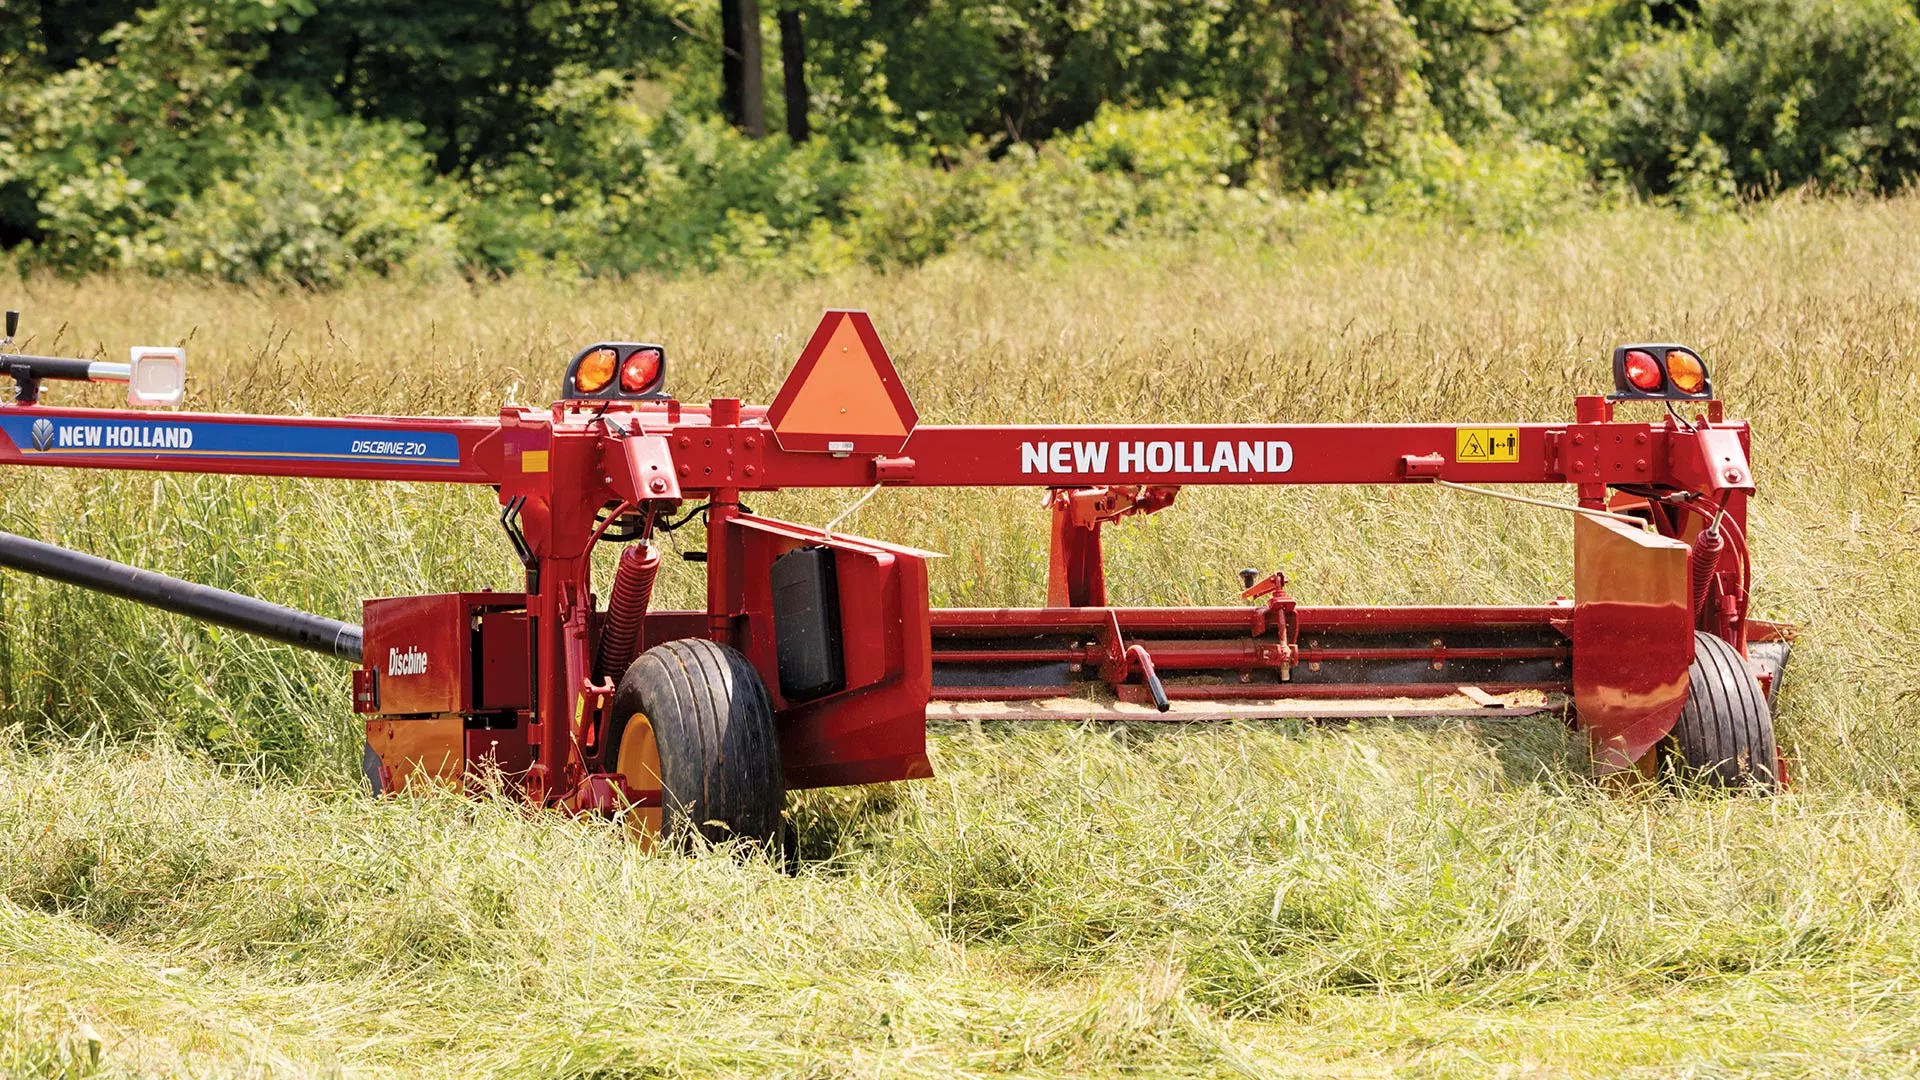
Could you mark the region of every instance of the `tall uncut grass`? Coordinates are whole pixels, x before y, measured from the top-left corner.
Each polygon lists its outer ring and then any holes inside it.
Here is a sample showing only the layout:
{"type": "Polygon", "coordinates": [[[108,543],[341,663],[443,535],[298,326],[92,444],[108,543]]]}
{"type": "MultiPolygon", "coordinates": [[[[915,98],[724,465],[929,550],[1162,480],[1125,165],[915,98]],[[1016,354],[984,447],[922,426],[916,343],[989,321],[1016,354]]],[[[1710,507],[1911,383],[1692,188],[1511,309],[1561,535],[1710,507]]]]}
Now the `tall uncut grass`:
{"type": "MultiPolygon", "coordinates": [[[[0,744],[0,1076],[150,1075],[1301,1075],[1904,1075],[1920,1069],[1920,676],[1920,486],[1920,201],[1795,203],[1693,222],[1645,209],[1589,216],[1528,238],[1501,238],[1376,223],[1314,229],[1262,248],[1137,247],[1028,266],[956,259],[889,276],[361,287],[329,294],[254,292],[134,279],[15,282],[33,352],[116,355],[131,343],[187,344],[194,407],[272,412],[491,413],[505,401],[545,403],[573,350],[602,336],[663,340],[680,394],[768,400],[823,307],[869,308],[927,422],[1523,420],[1569,417],[1573,394],[1603,389],[1612,344],[1677,339],[1702,348],[1732,412],[1755,423],[1757,607],[1802,627],[1779,717],[1798,788],[1770,801],[1604,792],[1588,781],[1582,744],[1548,722],[937,730],[934,781],[795,797],[804,869],[639,853],[607,827],[456,798],[371,802],[353,791],[359,741],[341,665],[23,577],[3,577],[5,738],[0,744]]],[[[364,596],[515,584],[487,490],[22,470],[8,476],[0,527],[348,619],[364,596]]],[[[1191,490],[1170,510],[1112,533],[1109,578],[1123,603],[1231,603],[1238,566],[1285,567],[1306,602],[1537,602],[1571,590],[1567,517],[1433,489],[1191,490]]],[[[881,492],[846,527],[947,552],[932,581],[936,604],[1038,603],[1044,592],[1045,523],[1036,492],[881,492]]],[[[857,492],[770,496],[756,510],[823,523],[857,492]]],[[[695,603],[697,578],[670,559],[664,603],[695,603]]],[[[53,386],[50,401],[112,398],[53,386]]]]}

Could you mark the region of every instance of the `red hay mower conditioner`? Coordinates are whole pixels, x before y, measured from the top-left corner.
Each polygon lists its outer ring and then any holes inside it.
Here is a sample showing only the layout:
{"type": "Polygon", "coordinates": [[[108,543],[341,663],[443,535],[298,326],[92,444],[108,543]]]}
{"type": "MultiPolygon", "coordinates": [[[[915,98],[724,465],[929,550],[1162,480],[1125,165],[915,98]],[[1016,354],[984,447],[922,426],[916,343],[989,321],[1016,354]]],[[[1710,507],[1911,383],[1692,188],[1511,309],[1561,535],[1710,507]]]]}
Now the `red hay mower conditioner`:
{"type": "Polygon", "coordinates": [[[97,589],[355,661],[353,707],[367,719],[366,771],[377,792],[500,774],[532,805],[619,813],[677,835],[774,837],[787,788],[925,778],[928,718],[1196,718],[1566,711],[1590,734],[1599,772],[1652,771],[1661,763],[1717,785],[1772,789],[1782,781],[1769,704],[1786,659],[1787,629],[1750,618],[1746,507],[1753,488],[1746,423],[1725,420],[1699,355],[1678,345],[1634,345],[1614,352],[1615,394],[1577,397],[1573,423],[1037,426],[923,426],[865,313],[828,312],[771,406],[682,402],[667,394],[665,350],[643,343],[598,343],[573,358],[551,408],[509,408],[489,419],[271,417],[48,407],[38,400],[45,379],[126,380],[131,405],[178,404],[184,367],[179,350],[135,348],[127,365],[12,354],[13,313],[0,359],[17,398],[0,409],[0,461],[6,464],[471,484],[497,491],[504,531],[525,572],[525,592],[470,592],[366,600],[363,628],[0,534],[0,564],[97,589]],[[1107,604],[1100,538],[1107,523],[1168,508],[1182,486],[1206,484],[1573,484],[1575,597],[1533,606],[1342,607],[1297,605],[1282,574],[1242,571],[1242,606],[1127,609],[1107,604]],[[1046,488],[1052,521],[1047,606],[1033,609],[930,609],[926,551],[754,515],[741,500],[778,489],[881,486],[1046,488]],[[704,517],[705,610],[651,610],[657,532],[704,517]],[[625,545],[603,607],[593,589],[590,557],[601,544],[625,545]],[[1664,402],[1659,422],[1615,421],[1614,401],[1664,402]]]}

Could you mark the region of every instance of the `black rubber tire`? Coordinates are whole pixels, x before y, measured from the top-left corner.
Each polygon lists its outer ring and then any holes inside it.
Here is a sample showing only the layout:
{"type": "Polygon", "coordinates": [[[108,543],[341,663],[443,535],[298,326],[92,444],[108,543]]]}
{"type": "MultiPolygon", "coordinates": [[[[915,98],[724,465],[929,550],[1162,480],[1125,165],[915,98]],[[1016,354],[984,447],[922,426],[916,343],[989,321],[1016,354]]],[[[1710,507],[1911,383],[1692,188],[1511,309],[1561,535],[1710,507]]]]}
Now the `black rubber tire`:
{"type": "Polygon", "coordinates": [[[364,742],[362,765],[364,777],[373,796],[378,797],[385,793],[381,778],[382,761],[369,740],[364,742]]]}
{"type": "Polygon", "coordinates": [[[1683,783],[1759,793],[1778,790],[1776,741],[1769,704],[1758,681],[1737,649],[1717,636],[1697,631],[1695,659],[1689,669],[1689,697],[1665,746],[1664,761],[1668,774],[1683,783]]]}
{"type": "Polygon", "coordinates": [[[618,683],[613,702],[614,727],[606,742],[605,761],[617,761],[625,722],[638,711],[652,722],[659,755],[664,798],[663,829],[667,843],[683,845],[696,833],[713,843],[746,838],[773,852],[781,832],[785,790],[772,709],[762,679],[744,656],[735,650],[702,638],[670,641],[645,652],[631,664],[618,683]]]}

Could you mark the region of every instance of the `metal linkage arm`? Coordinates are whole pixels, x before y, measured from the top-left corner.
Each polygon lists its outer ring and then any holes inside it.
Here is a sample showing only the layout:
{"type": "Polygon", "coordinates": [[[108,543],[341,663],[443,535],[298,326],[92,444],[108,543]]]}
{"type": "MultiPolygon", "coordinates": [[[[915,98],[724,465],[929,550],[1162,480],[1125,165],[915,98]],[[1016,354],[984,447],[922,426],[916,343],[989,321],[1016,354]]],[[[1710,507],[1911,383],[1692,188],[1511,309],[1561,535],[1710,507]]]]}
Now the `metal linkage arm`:
{"type": "Polygon", "coordinates": [[[1585,484],[1696,487],[1705,445],[1745,442],[1745,424],[1725,423],[1691,429],[1664,422],[1521,424],[1192,425],[922,426],[914,430],[897,456],[792,452],[753,420],[725,429],[696,422],[673,428],[670,439],[682,487],[699,490],[706,478],[739,490],[890,485],[929,487],[1051,487],[1422,483],[1437,479],[1474,484],[1585,484]]]}

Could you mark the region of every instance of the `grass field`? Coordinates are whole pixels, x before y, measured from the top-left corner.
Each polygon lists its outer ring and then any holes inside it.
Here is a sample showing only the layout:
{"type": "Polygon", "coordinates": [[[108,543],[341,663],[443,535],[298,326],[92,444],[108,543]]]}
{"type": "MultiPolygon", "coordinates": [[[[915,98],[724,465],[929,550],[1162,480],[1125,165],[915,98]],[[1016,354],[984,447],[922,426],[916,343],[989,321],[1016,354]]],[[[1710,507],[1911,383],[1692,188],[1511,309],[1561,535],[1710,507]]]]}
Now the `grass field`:
{"type": "MultiPolygon", "coordinates": [[[[1542,722],[935,732],[936,780],[791,798],[807,863],[796,877],[725,857],[651,857],[599,826],[450,797],[374,803],[354,791],[359,737],[340,665],[16,576],[4,577],[0,767],[0,1076],[1511,1076],[1890,1076],[1920,1073],[1920,599],[1920,198],[1868,203],[1789,203],[1693,222],[1646,209],[1595,214],[1522,239],[1350,222],[1215,246],[1129,248],[1029,266],[952,259],[909,272],[796,282],[715,279],[366,286],[327,295],[261,293],[133,279],[7,284],[39,352],[112,355],[132,343],[187,343],[194,406],[281,412],[493,412],[502,401],[544,402],[577,345],[614,334],[665,340],[680,393],[768,399],[824,306],[870,308],[927,421],[1552,419],[1604,384],[1613,343],[1673,339],[1701,347],[1733,412],[1755,422],[1757,607],[1803,626],[1778,721],[1799,787],[1769,801],[1601,791],[1588,778],[1583,743],[1542,722]]],[[[514,584],[486,491],[45,471],[7,477],[1,527],[349,619],[362,595],[514,584]]],[[[1567,517],[1441,490],[1187,491],[1173,510],[1114,532],[1109,573],[1120,602],[1229,603],[1238,566],[1286,566],[1303,602],[1540,601],[1572,589],[1567,517]]],[[[884,493],[846,527],[950,553],[933,571],[936,604],[1037,603],[1044,593],[1045,524],[1035,492],[884,493]]],[[[839,513],[853,493],[786,495],[758,509],[817,524],[839,513]]],[[[693,577],[667,579],[663,603],[691,600],[693,577]]]]}

